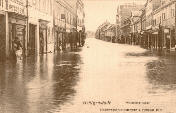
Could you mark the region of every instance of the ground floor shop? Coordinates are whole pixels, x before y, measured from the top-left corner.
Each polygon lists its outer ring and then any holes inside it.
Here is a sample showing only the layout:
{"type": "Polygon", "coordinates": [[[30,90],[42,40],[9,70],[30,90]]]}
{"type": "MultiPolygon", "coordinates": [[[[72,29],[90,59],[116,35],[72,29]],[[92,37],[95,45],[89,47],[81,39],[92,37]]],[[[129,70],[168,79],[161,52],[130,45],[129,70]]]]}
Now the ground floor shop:
{"type": "Polygon", "coordinates": [[[66,35],[68,37],[66,34],[65,30],[63,28],[55,26],[55,31],[54,35],[56,36],[54,36],[55,40],[55,49],[54,47],[55,51],[60,51],[65,48],[66,48],[66,43],[65,45],[66,41],[66,35]]]}
{"type": "Polygon", "coordinates": [[[1,13],[0,14],[0,54],[1,52],[0,57],[0,61],[3,61],[6,55],[4,54],[6,54],[5,49],[6,51],[6,27],[5,14],[1,13]]]}
{"type": "Polygon", "coordinates": [[[36,54],[37,44],[37,25],[35,24],[29,23],[29,32],[28,45],[28,55],[30,56],[31,55],[35,55],[36,54]]]}
{"type": "Polygon", "coordinates": [[[18,38],[22,45],[22,55],[24,56],[28,55],[26,54],[27,52],[27,32],[26,30],[27,20],[26,16],[20,15],[13,13],[9,13],[8,16],[8,23],[9,23],[8,27],[8,31],[9,35],[8,39],[9,53],[11,57],[12,52],[13,54],[14,48],[15,48],[13,42],[14,44],[14,40],[18,38]]]}
{"type": "Polygon", "coordinates": [[[175,30],[173,29],[162,27],[160,29],[154,30],[144,31],[143,35],[142,33],[141,41],[141,45],[146,48],[164,49],[170,50],[169,49],[175,48],[176,43],[175,34],[175,30]]]}

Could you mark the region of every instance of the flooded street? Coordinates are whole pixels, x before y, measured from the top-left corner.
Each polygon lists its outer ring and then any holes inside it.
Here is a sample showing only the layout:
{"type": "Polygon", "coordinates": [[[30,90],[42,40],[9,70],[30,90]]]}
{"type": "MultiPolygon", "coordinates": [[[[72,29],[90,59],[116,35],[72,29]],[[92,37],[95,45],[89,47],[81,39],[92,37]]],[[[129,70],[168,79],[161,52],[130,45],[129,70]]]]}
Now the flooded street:
{"type": "Polygon", "coordinates": [[[88,38],[84,47],[75,52],[66,52],[55,54],[48,54],[34,58],[30,56],[26,61],[13,64],[9,62],[5,64],[3,63],[0,64],[0,113],[101,113],[109,113],[113,112],[124,113],[142,113],[140,112],[149,113],[175,113],[176,111],[176,56],[157,55],[150,52],[137,46],[125,45],[105,42],[92,38],[88,38]],[[133,111],[132,109],[138,109],[137,111],[133,111]]]}

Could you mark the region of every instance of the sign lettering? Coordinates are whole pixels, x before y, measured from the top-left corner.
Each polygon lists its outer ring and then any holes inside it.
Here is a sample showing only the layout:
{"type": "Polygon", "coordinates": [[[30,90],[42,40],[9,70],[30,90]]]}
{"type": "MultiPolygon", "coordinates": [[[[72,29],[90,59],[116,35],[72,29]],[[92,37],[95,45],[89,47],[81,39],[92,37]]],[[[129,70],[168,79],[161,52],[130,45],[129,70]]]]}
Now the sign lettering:
{"type": "Polygon", "coordinates": [[[25,0],[9,0],[8,6],[8,10],[12,12],[19,13],[17,14],[25,15],[26,9],[25,3],[26,4],[24,1],[25,0]]]}

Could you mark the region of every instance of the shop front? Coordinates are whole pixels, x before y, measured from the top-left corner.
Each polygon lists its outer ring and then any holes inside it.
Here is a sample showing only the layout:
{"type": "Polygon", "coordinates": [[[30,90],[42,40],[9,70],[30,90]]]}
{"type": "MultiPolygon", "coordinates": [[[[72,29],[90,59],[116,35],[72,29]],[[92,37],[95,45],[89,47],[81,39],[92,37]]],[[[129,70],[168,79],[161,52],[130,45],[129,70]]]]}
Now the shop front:
{"type": "Polygon", "coordinates": [[[9,21],[8,19],[9,23],[9,45],[10,53],[14,50],[13,41],[16,39],[14,38],[18,38],[20,41],[22,45],[22,52],[23,56],[26,56],[26,19],[27,21],[26,16],[20,15],[12,12],[10,13],[9,14],[9,21]]]}
{"type": "Polygon", "coordinates": [[[36,41],[37,33],[36,34],[37,29],[37,25],[30,23],[29,26],[29,34],[28,47],[28,55],[34,55],[36,52],[36,47],[37,49],[36,44],[37,39],[36,41]]]}
{"type": "Polygon", "coordinates": [[[48,21],[42,20],[40,18],[39,23],[39,49],[40,47],[39,52],[40,54],[47,53],[47,51],[48,47],[47,49],[48,37],[47,29],[48,25],[47,27],[48,21]]]}
{"type": "Polygon", "coordinates": [[[60,51],[61,49],[63,36],[62,28],[55,26],[55,51],[60,51]]]}
{"type": "Polygon", "coordinates": [[[0,61],[3,61],[5,57],[6,43],[6,27],[4,26],[6,26],[5,22],[6,24],[5,19],[5,14],[1,13],[0,14],[0,61]]]}

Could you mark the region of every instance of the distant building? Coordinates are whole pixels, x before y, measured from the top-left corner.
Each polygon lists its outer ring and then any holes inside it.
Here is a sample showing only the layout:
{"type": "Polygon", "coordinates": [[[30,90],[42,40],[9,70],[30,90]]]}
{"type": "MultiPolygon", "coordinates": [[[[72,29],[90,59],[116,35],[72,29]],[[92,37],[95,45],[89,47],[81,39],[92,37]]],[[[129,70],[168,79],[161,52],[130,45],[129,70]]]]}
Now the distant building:
{"type": "Polygon", "coordinates": [[[99,39],[110,42],[115,42],[115,36],[116,32],[115,34],[116,30],[116,25],[110,23],[106,21],[107,22],[105,22],[101,25],[99,26],[95,34],[95,36],[98,40],[99,39]]]}
{"type": "Polygon", "coordinates": [[[95,38],[95,32],[91,31],[86,31],[86,37],[89,38],[95,38]]]}
{"type": "Polygon", "coordinates": [[[110,23],[106,21],[107,22],[105,22],[98,27],[96,31],[96,38],[98,39],[105,40],[105,30],[108,25],[110,25],[110,23]]]}
{"type": "Polygon", "coordinates": [[[126,36],[125,37],[129,36],[129,32],[127,35],[126,31],[130,31],[131,27],[130,29],[129,22],[130,24],[129,19],[131,16],[133,11],[140,11],[138,10],[142,9],[143,5],[139,5],[134,3],[126,3],[119,5],[117,9],[116,19],[116,23],[118,27],[119,25],[120,30],[116,29],[117,31],[115,32],[121,32],[117,34],[119,34],[119,36],[115,36],[119,38],[118,40],[121,40],[121,36],[122,37],[126,36]]]}
{"type": "Polygon", "coordinates": [[[76,13],[77,11],[77,29],[78,31],[82,30],[85,31],[84,20],[85,18],[84,5],[82,0],[77,0],[77,6],[76,11],[77,9],[76,13]]]}

